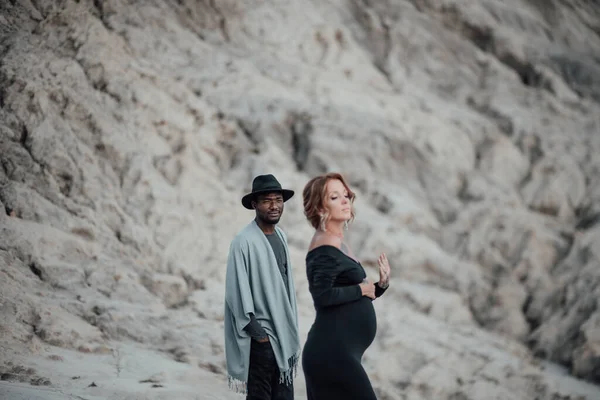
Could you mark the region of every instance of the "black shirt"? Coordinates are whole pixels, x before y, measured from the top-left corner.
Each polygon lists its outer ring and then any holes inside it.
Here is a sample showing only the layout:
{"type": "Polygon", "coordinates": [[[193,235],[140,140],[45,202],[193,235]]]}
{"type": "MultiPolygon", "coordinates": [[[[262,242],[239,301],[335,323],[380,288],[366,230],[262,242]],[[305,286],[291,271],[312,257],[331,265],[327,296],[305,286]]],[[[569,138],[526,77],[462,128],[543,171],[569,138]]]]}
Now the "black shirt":
{"type": "Polygon", "coordinates": [[[277,233],[271,234],[265,234],[265,235],[271,246],[275,256],[284,284],[289,297],[289,289],[287,283],[287,255],[282,241],[279,237],[277,233]]]}

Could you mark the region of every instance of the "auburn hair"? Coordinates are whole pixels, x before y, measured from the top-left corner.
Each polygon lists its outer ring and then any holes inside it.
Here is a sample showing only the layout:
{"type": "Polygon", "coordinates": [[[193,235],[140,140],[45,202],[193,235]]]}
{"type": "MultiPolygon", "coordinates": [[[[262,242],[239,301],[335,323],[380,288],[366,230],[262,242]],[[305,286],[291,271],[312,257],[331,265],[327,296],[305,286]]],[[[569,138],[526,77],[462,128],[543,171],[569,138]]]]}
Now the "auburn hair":
{"type": "MultiPolygon", "coordinates": [[[[312,178],[305,186],[303,190],[303,196],[304,214],[311,225],[316,229],[325,229],[325,225],[329,218],[329,213],[324,205],[327,192],[327,183],[331,180],[339,180],[344,186],[348,193],[350,202],[352,205],[356,196],[354,192],[350,189],[344,177],[339,173],[332,172],[312,178]]],[[[351,220],[354,219],[355,213],[352,207],[351,214],[351,220]]]]}

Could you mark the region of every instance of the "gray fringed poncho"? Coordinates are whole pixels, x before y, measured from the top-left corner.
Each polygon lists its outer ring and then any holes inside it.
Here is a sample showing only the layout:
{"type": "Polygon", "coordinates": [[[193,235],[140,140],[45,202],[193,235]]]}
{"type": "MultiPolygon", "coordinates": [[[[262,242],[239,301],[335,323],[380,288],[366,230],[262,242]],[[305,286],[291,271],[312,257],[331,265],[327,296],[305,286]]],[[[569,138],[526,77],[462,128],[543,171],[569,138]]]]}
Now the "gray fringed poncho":
{"type": "Polygon", "coordinates": [[[254,313],[255,317],[268,334],[280,372],[280,381],[291,383],[299,359],[300,349],[295,291],[286,237],[282,230],[276,227],[276,232],[286,247],[288,269],[287,282],[284,282],[270,244],[265,235],[256,222],[252,221],[235,237],[230,246],[227,265],[224,320],[225,350],[229,385],[231,389],[245,393],[248,374],[251,338],[243,328],[250,322],[250,313],[254,313]],[[284,285],[288,285],[289,295],[284,285]]]}

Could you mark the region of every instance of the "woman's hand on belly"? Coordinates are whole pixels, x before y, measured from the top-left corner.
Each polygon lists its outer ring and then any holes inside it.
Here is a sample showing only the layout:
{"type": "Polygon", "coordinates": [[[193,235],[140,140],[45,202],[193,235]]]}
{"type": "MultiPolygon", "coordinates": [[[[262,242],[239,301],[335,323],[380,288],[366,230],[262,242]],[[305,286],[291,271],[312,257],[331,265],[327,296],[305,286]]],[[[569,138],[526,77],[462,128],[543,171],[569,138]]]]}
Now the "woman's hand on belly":
{"type": "Polygon", "coordinates": [[[358,286],[360,286],[362,295],[368,297],[372,299],[375,299],[375,285],[367,279],[366,279],[358,286]]]}

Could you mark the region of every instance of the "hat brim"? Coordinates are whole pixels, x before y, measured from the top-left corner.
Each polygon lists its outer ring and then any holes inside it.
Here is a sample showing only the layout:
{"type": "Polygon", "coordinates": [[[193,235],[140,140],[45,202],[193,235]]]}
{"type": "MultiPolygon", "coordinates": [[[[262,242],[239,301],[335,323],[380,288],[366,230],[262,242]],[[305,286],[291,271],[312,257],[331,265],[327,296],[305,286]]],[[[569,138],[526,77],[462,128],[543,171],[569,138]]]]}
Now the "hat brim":
{"type": "Polygon", "coordinates": [[[290,199],[294,195],[295,191],[288,189],[264,189],[266,190],[261,190],[249,193],[242,197],[242,204],[245,208],[250,210],[254,209],[251,204],[255,197],[256,196],[262,193],[268,193],[281,192],[283,197],[283,201],[285,202],[290,199]]]}

